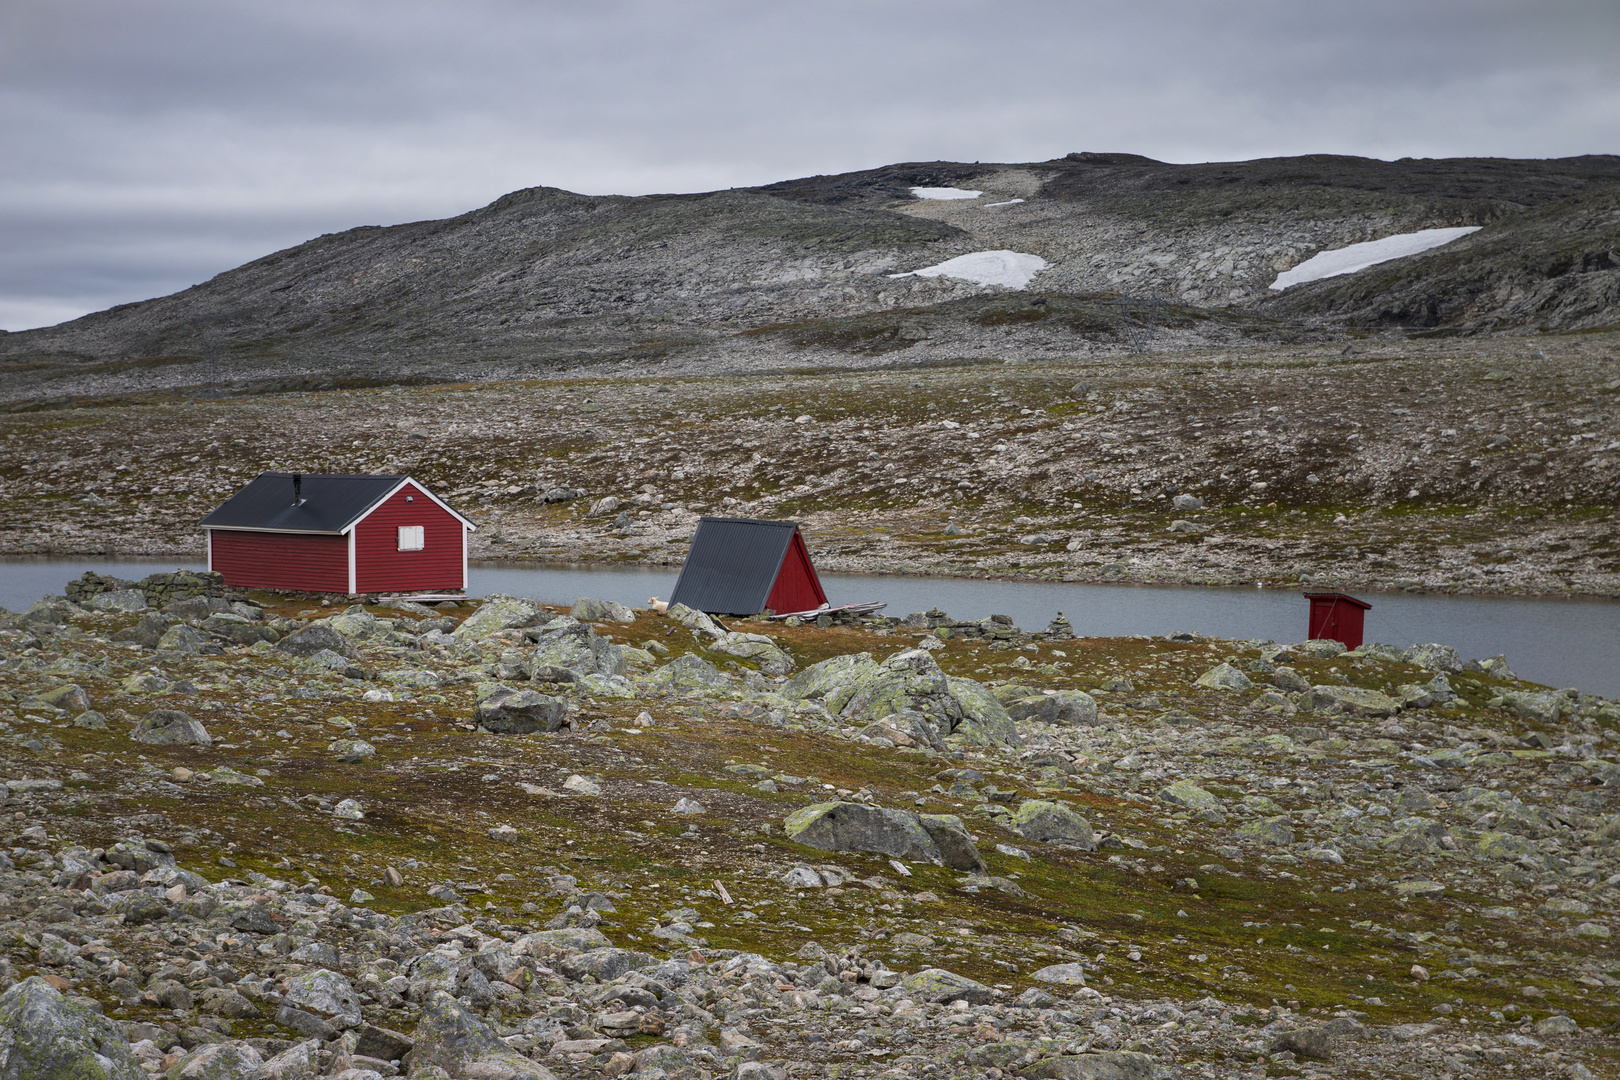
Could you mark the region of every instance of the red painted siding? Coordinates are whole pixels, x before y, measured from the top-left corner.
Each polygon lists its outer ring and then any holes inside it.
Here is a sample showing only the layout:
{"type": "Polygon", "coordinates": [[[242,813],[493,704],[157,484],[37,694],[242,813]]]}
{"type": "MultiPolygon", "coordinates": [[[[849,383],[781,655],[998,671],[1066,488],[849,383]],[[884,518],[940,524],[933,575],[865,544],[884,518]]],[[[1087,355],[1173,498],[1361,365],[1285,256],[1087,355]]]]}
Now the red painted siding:
{"type": "Polygon", "coordinates": [[[407,484],[355,525],[356,589],[361,593],[463,589],[463,560],[464,528],[459,520],[432,501],[415,484],[407,484]],[[404,525],[424,526],[424,549],[417,551],[398,551],[398,527],[404,525]]]}
{"type": "Polygon", "coordinates": [[[226,584],[231,587],[282,589],[316,592],[348,593],[348,545],[346,536],[285,534],[210,529],[211,568],[222,573],[226,584]]]}
{"type": "Polygon", "coordinates": [[[767,601],[767,607],[778,614],[814,610],[827,602],[801,535],[795,531],[767,601]]]}

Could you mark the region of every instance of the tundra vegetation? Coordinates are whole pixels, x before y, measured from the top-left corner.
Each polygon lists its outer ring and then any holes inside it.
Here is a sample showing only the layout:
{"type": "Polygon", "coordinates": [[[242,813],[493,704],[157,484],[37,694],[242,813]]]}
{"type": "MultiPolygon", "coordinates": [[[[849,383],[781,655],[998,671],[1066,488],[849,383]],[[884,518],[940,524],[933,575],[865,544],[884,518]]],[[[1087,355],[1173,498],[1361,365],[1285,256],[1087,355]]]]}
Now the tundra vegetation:
{"type": "Polygon", "coordinates": [[[433,608],[226,592],[211,575],[174,573],[128,583],[89,574],[0,626],[0,723],[6,810],[0,845],[0,1076],[223,1077],[787,1077],[1491,1076],[1611,1076],[1620,964],[1612,939],[1620,874],[1620,704],[1521,682],[1502,657],[1468,661],[1443,645],[1343,647],[1198,638],[1075,639],[1065,623],[1024,631],[999,618],[960,623],[941,611],[781,625],[580,600],[570,612],[507,596],[433,608]]]}

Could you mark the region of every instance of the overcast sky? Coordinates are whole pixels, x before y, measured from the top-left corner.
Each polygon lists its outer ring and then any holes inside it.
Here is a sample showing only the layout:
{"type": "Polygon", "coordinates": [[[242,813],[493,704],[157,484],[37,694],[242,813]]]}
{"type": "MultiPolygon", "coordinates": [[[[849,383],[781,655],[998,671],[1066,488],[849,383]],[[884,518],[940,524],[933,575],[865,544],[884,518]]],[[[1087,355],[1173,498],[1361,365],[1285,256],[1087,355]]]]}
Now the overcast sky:
{"type": "Polygon", "coordinates": [[[1620,152],[1620,4],[1612,0],[1227,0],[996,0],[713,0],[706,2],[499,0],[348,2],[341,0],[3,0],[0,4],[0,328],[23,329],[183,288],[244,262],[327,231],[458,214],[520,187],[550,185],[593,194],[707,190],[914,160],[1042,161],[1074,150],[1129,151],[1175,162],[1321,152],[1382,157],[1476,155],[1538,157],[1620,152]]]}

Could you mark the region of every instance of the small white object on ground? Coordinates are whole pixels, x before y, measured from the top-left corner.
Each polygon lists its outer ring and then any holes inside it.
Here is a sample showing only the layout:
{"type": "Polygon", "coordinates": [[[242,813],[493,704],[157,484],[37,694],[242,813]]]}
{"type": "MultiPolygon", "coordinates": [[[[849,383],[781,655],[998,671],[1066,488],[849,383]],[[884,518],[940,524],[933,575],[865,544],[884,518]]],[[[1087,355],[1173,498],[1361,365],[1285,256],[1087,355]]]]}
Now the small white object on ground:
{"type": "Polygon", "coordinates": [[[911,187],[911,193],[915,198],[925,200],[956,200],[975,199],[983,195],[982,191],[962,189],[951,187],[911,187]]]}
{"type": "Polygon", "coordinates": [[[909,276],[928,277],[950,277],[973,282],[980,285],[994,285],[1014,289],[1024,289],[1034,276],[1049,266],[1046,260],[1036,255],[1001,250],[980,252],[959,256],[936,265],[905,273],[887,275],[892,278],[901,278],[909,276]]]}
{"type": "Polygon", "coordinates": [[[1015,205],[1025,202],[1023,198],[1013,198],[1013,199],[984,205],[987,208],[1003,207],[1015,205]]]}
{"type": "Polygon", "coordinates": [[[1421,230],[1417,232],[1396,235],[1321,252],[1279,275],[1269,288],[1279,291],[1295,285],[1355,272],[1370,266],[1430,250],[1477,231],[1480,227],[1457,227],[1421,230]]]}

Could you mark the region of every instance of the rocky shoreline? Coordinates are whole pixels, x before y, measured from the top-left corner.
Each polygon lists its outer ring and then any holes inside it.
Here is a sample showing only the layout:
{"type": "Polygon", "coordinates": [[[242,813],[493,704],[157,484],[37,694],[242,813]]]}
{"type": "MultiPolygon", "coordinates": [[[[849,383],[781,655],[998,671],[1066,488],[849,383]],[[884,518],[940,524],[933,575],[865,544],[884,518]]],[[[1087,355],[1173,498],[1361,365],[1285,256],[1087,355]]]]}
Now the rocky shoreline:
{"type": "Polygon", "coordinates": [[[6,818],[0,837],[0,1077],[205,1080],[584,1078],[1012,1077],[1112,1080],[1244,1076],[1609,1076],[1620,963],[1611,938],[1620,902],[1620,702],[1520,682],[1502,657],[1467,662],[1447,647],[1217,641],[1196,637],[1077,640],[1061,620],[1040,631],[935,612],[766,624],[582,600],[568,613],[505,596],[470,605],[376,607],[226,591],[212,575],[184,574],[131,583],[86,574],[57,599],[0,619],[0,726],[6,818]]]}

